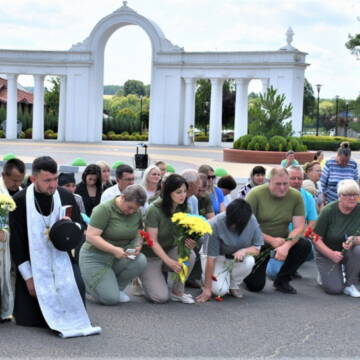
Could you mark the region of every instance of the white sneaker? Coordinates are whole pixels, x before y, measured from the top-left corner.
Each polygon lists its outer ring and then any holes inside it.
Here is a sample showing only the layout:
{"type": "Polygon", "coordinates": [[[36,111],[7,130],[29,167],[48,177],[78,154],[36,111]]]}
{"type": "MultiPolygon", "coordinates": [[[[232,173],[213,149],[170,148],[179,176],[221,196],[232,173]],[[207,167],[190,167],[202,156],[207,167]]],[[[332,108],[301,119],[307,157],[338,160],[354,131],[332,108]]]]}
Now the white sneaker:
{"type": "Polygon", "coordinates": [[[345,287],[344,291],[343,291],[345,295],[348,295],[352,297],[356,297],[356,298],[360,297],[360,291],[354,286],[356,285],[350,285],[352,286],[345,287]]]}
{"type": "Polygon", "coordinates": [[[119,291],[119,301],[122,303],[130,302],[130,297],[123,291],[119,291]]]}
{"type": "Polygon", "coordinates": [[[184,294],[180,296],[181,295],[176,295],[171,292],[170,297],[170,298],[172,301],[181,302],[185,304],[191,304],[195,303],[195,300],[193,298],[191,294],[184,294]]]}

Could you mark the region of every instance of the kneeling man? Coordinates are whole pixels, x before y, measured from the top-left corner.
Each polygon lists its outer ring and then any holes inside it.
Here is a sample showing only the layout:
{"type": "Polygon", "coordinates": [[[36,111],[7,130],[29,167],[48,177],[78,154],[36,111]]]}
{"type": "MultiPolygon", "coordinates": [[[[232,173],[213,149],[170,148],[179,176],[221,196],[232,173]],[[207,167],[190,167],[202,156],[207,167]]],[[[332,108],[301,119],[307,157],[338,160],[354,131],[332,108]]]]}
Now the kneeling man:
{"type": "MultiPolygon", "coordinates": [[[[305,218],[304,203],[300,193],[289,186],[289,176],[286,169],[279,167],[271,169],[269,183],[255,187],[247,196],[246,200],[250,204],[263,232],[265,244],[264,248],[268,250],[269,246],[275,250],[275,259],[285,262],[276,277],[273,284],[276,290],[286,293],[295,294],[296,290],[291,286],[289,282],[297,270],[306,259],[311,249],[311,243],[305,239],[300,237],[304,230],[305,224],[305,218]],[[288,227],[291,222],[293,225],[293,230],[289,233],[288,227]]],[[[266,280],[266,268],[270,255],[255,263],[255,269],[244,281],[247,287],[251,291],[260,291],[264,288],[266,280]]]]}
{"type": "MultiPolygon", "coordinates": [[[[63,218],[64,206],[70,206],[73,213],[68,215],[83,231],[84,227],[79,210],[73,195],[66,190],[58,187],[57,163],[51,158],[46,156],[35,159],[32,166],[32,184],[14,196],[17,207],[9,216],[11,235],[10,244],[11,254],[16,266],[16,277],[14,315],[17,324],[25,326],[47,326],[51,329],[58,332],[62,337],[69,337],[94,334],[101,332],[100,328],[91,326],[84,304],[84,286],[79,269],[68,252],[58,250],[50,240],[49,233],[52,226],[59,220],[63,218]]],[[[70,237],[66,237],[62,241],[67,242],[70,237]]]]}

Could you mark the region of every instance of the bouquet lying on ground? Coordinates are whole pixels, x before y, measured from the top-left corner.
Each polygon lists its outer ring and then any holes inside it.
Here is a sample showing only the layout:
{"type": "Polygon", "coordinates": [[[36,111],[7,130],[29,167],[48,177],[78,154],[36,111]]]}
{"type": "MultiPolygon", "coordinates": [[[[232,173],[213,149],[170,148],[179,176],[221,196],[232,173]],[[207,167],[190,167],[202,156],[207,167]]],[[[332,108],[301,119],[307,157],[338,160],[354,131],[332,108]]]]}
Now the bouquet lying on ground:
{"type": "Polygon", "coordinates": [[[204,217],[196,215],[189,214],[181,212],[177,212],[172,216],[171,220],[176,226],[177,231],[176,242],[177,247],[179,256],[178,261],[182,266],[182,270],[174,276],[178,279],[184,284],[189,274],[189,258],[191,249],[187,248],[185,244],[185,240],[190,238],[198,243],[203,236],[207,234],[212,234],[212,228],[204,217]]]}
{"type": "MultiPolygon", "coordinates": [[[[276,251],[276,250],[271,247],[267,247],[261,251],[259,255],[255,258],[256,262],[256,263],[252,271],[253,274],[264,262],[269,256],[271,257],[275,257],[276,251]]],[[[308,227],[305,231],[304,235],[298,235],[294,237],[289,237],[285,238],[285,241],[289,241],[296,240],[303,236],[310,239],[315,242],[321,237],[315,233],[314,233],[312,228],[308,227]]]]}
{"type": "Polygon", "coordinates": [[[11,196],[4,194],[0,194],[0,229],[4,229],[7,228],[8,224],[8,214],[16,209],[16,205],[14,201],[11,196]]]}

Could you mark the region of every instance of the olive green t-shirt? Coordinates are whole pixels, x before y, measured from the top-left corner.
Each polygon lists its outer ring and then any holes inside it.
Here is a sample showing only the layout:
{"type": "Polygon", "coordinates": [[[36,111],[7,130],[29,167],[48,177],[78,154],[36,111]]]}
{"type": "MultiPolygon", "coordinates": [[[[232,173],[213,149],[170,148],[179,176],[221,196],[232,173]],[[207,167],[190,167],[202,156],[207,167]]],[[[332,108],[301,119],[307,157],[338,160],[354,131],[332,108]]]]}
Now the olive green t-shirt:
{"type": "MultiPolygon", "coordinates": [[[[116,205],[116,198],[106,201],[93,209],[90,221],[90,225],[103,231],[101,236],[106,241],[117,247],[121,247],[125,249],[134,248],[139,237],[138,232],[142,227],[142,214],[140,210],[133,214],[129,215],[125,215],[116,205]]],[[[84,245],[85,248],[95,250],[94,246],[87,242],[84,245]]]]}
{"type": "Polygon", "coordinates": [[[344,214],[339,210],[338,201],[334,201],[323,208],[317,221],[314,232],[322,237],[324,243],[331,249],[337,251],[342,251],[342,243],[350,236],[359,235],[360,223],[360,204],[357,204],[356,206],[350,214],[344,214]]]}
{"type": "Polygon", "coordinates": [[[255,187],[250,191],[246,197],[246,200],[250,205],[263,233],[275,237],[287,237],[289,233],[289,224],[291,223],[294,216],[305,216],[304,203],[301,194],[296,190],[290,187],[289,190],[285,196],[280,198],[272,195],[267,184],[263,184],[255,187]]]}
{"type": "Polygon", "coordinates": [[[213,213],[214,211],[211,200],[209,195],[205,194],[204,196],[197,196],[198,202],[199,215],[204,216],[204,218],[206,214],[213,213]]]}
{"type": "MultiPolygon", "coordinates": [[[[156,228],[158,229],[158,241],[161,246],[164,250],[166,252],[175,247],[176,245],[175,241],[176,237],[176,226],[171,221],[171,217],[166,216],[161,207],[162,199],[160,198],[151,204],[147,211],[145,218],[145,227],[156,228]]],[[[157,256],[152,250],[152,249],[144,245],[142,251],[145,255],[149,257],[153,257],[157,256]]],[[[174,213],[179,212],[189,212],[185,203],[183,206],[179,206],[176,208],[174,213]]]]}

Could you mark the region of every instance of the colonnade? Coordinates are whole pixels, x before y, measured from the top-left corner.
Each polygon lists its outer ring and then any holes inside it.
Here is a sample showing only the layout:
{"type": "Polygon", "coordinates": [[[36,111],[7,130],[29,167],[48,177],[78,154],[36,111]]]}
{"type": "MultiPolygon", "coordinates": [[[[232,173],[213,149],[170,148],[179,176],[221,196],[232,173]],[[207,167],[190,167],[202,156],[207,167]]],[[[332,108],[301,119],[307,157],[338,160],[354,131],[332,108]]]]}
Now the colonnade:
{"type": "MultiPolygon", "coordinates": [[[[44,99],[45,89],[44,82],[46,75],[44,74],[35,74],[34,77],[33,107],[32,132],[32,140],[44,140],[44,108],[45,104],[44,99]]],[[[7,83],[7,104],[6,111],[7,115],[6,124],[6,139],[12,140],[17,138],[17,81],[20,74],[6,73],[7,83]]],[[[66,76],[60,76],[60,97],[59,108],[58,131],[58,140],[63,142],[65,135],[65,123],[64,119],[65,105],[65,97],[66,76]]]]}
{"type": "MultiPolygon", "coordinates": [[[[226,79],[224,78],[210,78],[211,84],[210,114],[209,125],[209,146],[220,146],[222,138],[222,114],[223,92],[223,84],[226,79]]],[[[247,134],[248,130],[248,86],[252,78],[237,78],[235,81],[236,88],[235,107],[234,132],[234,138],[236,139],[241,136],[247,134]]],[[[191,125],[195,126],[195,95],[197,78],[184,78],[185,88],[184,115],[184,124],[183,141],[185,145],[190,145],[190,140],[187,132],[191,125]]],[[[270,83],[270,78],[259,79],[262,81],[262,92],[265,93],[270,83]]]]}

